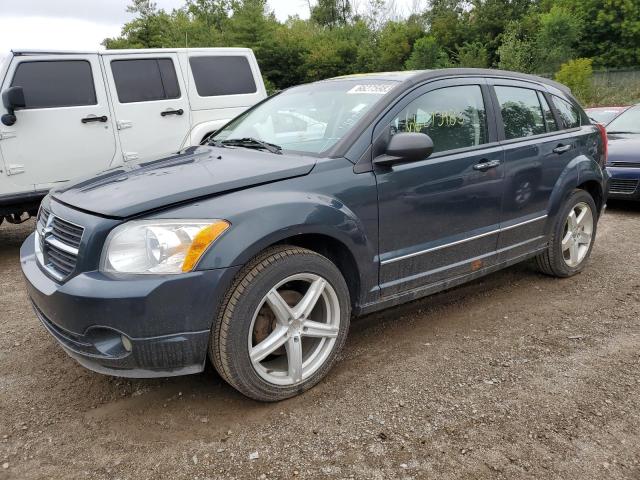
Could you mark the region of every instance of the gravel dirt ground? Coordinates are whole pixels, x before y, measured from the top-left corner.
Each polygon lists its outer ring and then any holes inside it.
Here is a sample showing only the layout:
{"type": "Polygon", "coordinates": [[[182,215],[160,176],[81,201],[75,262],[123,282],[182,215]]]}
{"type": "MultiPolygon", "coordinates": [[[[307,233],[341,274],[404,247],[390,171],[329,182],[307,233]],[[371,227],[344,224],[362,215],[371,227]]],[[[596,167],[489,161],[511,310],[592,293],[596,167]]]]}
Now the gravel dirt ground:
{"type": "Polygon", "coordinates": [[[640,479],[640,206],[616,206],[604,215],[589,267],[572,279],[559,280],[539,275],[530,263],[519,265],[454,290],[354,321],[343,355],[326,380],[303,396],[273,405],[248,400],[223,383],[212,369],[196,376],[153,380],[122,380],[89,372],[71,360],[40,326],[28,303],[19,267],[18,248],[34,225],[0,226],[0,479],[173,479],[406,478],[640,479]]]}

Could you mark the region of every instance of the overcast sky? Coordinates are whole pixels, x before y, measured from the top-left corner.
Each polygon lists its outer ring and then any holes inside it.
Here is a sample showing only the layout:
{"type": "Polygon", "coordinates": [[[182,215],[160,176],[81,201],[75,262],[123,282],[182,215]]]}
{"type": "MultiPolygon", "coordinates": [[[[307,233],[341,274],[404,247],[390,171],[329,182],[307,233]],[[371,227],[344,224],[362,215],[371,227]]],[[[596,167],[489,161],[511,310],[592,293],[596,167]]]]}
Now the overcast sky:
{"type": "MultiPolygon", "coordinates": [[[[132,18],[125,12],[130,0],[0,0],[0,52],[6,52],[11,49],[22,48],[71,49],[75,50],[100,48],[100,43],[104,38],[117,36],[123,24],[132,18]]],[[[269,5],[279,19],[284,20],[290,15],[298,14],[301,18],[309,18],[308,0],[269,0],[269,5]]],[[[155,0],[159,7],[169,11],[185,4],[184,0],[155,0]]],[[[407,10],[419,0],[395,0],[398,11],[407,10]]]]}

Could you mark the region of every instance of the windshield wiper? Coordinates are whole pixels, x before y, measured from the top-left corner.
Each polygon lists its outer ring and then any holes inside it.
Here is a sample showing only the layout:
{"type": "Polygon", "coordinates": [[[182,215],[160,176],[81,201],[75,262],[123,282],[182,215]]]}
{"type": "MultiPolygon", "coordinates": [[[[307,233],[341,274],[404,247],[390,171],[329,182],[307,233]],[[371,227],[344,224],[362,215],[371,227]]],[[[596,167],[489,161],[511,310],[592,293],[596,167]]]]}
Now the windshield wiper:
{"type": "Polygon", "coordinates": [[[281,146],[270,143],[251,137],[245,137],[247,138],[235,139],[229,139],[221,141],[220,143],[227,146],[237,146],[251,148],[260,148],[268,151],[275,154],[281,154],[282,147],[281,146]]]}
{"type": "Polygon", "coordinates": [[[640,134],[640,132],[636,131],[607,131],[608,134],[640,134]]]}

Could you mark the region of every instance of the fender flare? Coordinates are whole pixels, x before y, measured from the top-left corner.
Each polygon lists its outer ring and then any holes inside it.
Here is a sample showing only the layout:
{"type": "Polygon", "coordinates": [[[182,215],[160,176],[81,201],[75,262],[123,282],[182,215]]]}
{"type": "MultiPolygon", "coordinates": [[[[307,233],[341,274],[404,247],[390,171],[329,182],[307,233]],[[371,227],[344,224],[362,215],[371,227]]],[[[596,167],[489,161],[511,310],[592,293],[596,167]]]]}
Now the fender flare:
{"type": "Polygon", "coordinates": [[[320,236],[331,239],[344,247],[351,258],[359,286],[358,300],[364,299],[377,284],[377,239],[367,238],[361,220],[345,205],[337,199],[315,193],[295,192],[275,192],[261,197],[262,203],[260,207],[238,213],[227,218],[233,225],[205,253],[198,263],[197,270],[233,267],[244,265],[263,250],[286,239],[307,235],[320,236]]]}
{"type": "Polygon", "coordinates": [[[573,159],[565,168],[559,177],[554,186],[548,205],[548,217],[545,229],[545,234],[549,234],[554,224],[557,215],[567,197],[580,185],[588,181],[593,180],[602,185],[603,175],[601,168],[594,160],[584,155],[580,155],[573,159]]]}

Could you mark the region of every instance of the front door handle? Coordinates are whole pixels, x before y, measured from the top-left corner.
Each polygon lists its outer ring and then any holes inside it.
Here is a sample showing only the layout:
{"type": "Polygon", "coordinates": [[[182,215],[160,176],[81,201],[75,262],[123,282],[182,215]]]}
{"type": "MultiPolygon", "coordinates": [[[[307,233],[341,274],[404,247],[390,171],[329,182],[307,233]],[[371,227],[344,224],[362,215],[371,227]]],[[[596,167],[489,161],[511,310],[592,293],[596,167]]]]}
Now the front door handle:
{"type": "Polygon", "coordinates": [[[164,117],[170,115],[179,115],[179,116],[183,115],[184,111],[183,109],[180,109],[176,110],[166,110],[162,112],[161,111],[161,116],[164,117]]]}
{"type": "Polygon", "coordinates": [[[480,162],[482,163],[475,164],[473,167],[474,170],[483,171],[483,172],[496,167],[500,166],[501,162],[500,160],[494,160],[488,161],[484,160],[480,162]]]}
{"type": "Polygon", "coordinates": [[[100,122],[104,123],[107,122],[108,118],[107,116],[99,116],[91,115],[89,116],[81,119],[81,122],[84,124],[92,122],[100,122]]]}
{"type": "Polygon", "coordinates": [[[568,145],[559,144],[556,148],[553,149],[553,152],[557,154],[561,154],[571,150],[572,146],[570,144],[568,145]]]}

